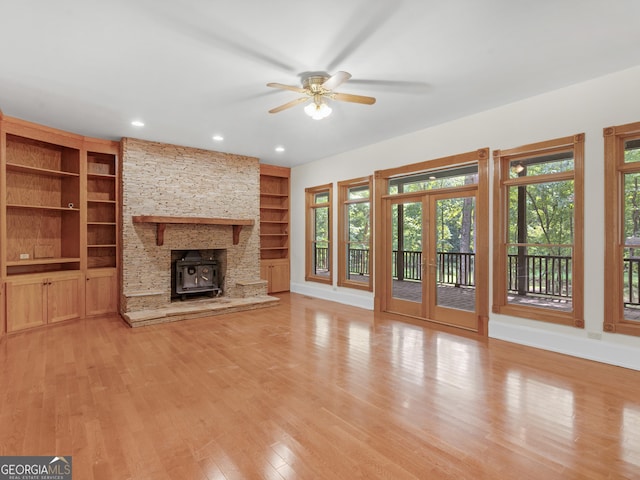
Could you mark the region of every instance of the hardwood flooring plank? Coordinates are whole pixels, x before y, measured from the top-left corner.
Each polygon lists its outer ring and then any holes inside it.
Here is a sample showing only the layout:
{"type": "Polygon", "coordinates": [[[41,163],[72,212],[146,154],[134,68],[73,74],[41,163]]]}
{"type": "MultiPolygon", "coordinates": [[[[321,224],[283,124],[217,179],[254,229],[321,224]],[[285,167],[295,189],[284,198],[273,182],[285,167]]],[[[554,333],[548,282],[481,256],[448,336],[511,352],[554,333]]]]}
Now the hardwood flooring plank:
{"type": "Polygon", "coordinates": [[[74,477],[89,480],[113,478],[138,480],[325,479],[576,479],[637,478],[640,470],[640,373],[424,324],[406,323],[390,316],[294,294],[283,294],[278,307],[131,329],[116,317],[76,321],[7,336],[0,344],[0,455],[73,455],[74,477]]]}

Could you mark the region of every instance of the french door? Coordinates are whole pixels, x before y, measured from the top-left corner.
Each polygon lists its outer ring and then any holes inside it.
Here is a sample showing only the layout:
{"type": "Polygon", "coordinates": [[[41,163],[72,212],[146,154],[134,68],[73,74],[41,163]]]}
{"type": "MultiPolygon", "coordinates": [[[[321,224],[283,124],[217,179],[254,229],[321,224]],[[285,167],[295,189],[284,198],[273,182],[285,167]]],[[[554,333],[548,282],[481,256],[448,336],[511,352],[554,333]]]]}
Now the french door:
{"type": "Polygon", "coordinates": [[[386,311],[393,312],[473,330],[478,330],[475,257],[476,243],[476,206],[477,188],[464,187],[460,189],[412,194],[405,194],[384,198],[384,203],[386,222],[384,240],[386,311]]]}

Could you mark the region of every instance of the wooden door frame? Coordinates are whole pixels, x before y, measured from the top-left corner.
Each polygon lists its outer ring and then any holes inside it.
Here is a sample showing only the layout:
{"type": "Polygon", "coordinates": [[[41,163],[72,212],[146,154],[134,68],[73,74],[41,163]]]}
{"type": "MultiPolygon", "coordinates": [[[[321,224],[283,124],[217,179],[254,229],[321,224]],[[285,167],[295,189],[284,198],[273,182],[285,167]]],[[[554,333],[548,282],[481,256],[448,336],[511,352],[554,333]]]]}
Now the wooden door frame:
{"type": "MultiPolygon", "coordinates": [[[[374,311],[379,312],[386,312],[388,308],[386,292],[386,282],[388,270],[385,260],[389,243],[388,235],[390,231],[390,217],[383,207],[384,198],[392,197],[388,193],[389,180],[394,177],[464,165],[477,164],[478,168],[478,177],[476,203],[476,261],[475,265],[476,279],[476,302],[477,328],[470,329],[486,336],[488,332],[489,298],[489,204],[489,148],[483,148],[478,150],[407,165],[383,170],[379,170],[374,173],[375,182],[374,189],[374,266],[376,274],[374,284],[374,311]]],[[[439,191],[444,193],[447,188],[439,191]]]]}

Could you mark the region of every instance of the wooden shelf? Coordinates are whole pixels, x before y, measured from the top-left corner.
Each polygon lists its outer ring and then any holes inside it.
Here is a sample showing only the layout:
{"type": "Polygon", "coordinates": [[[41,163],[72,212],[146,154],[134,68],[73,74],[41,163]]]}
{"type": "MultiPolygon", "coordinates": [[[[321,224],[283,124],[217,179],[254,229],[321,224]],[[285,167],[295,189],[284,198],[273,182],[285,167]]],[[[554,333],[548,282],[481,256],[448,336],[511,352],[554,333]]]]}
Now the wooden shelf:
{"type": "Polygon", "coordinates": [[[87,247],[90,248],[114,248],[118,245],[114,244],[88,244],[87,247]]]}
{"type": "Polygon", "coordinates": [[[116,201],[114,200],[93,199],[87,199],[88,203],[92,203],[101,204],[99,203],[106,204],[116,204],[116,201]]]}
{"type": "Polygon", "coordinates": [[[58,211],[79,212],[78,208],[59,207],[49,206],[28,205],[22,204],[7,204],[8,209],[14,208],[15,209],[30,209],[45,210],[58,211]]]}
{"type": "Polygon", "coordinates": [[[6,167],[8,171],[26,173],[46,176],[57,177],[79,177],[78,173],[47,169],[35,167],[28,166],[12,163],[7,163],[6,167]]]}
{"type": "Polygon", "coordinates": [[[145,215],[141,216],[132,216],[133,223],[148,223],[156,225],[156,244],[162,247],[164,240],[164,232],[167,224],[173,224],[215,225],[227,225],[232,227],[233,233],[233,244],[236,245],[239,243],[239,238],[240,232],[243,226],[250,226],[255,224],[254,219],[237,219],[221,218],[199,217],[160,216],[152,216],[145,215]]]}
{"type": "Polygon", "coordinates": [[[50,258],[32,259],[26,260],[10,261],[6,262],[7,267],[18,266],[46,265],[56,264],[69,263],[76,263],[81,260],[78,258],[50,258]]]}
{"type": "Polygon", "coordinates": [[[260,195],[262,197],[282,198],[287,198],[289,194],[277,193],[261,192],[260,195]]]}
{"type": "Polygon", "coordinates": [[[116,223],[114,222],[92,222],[91,221],[87,222],[88,227],[89,226],[116,226],[116,223]]]}
{"type": "Polygon", "coordinates": [[[117,176],[110,174],[109,174],[88,173],[86,178],[100,179],[111,180],[115,180],[117,176]]]}

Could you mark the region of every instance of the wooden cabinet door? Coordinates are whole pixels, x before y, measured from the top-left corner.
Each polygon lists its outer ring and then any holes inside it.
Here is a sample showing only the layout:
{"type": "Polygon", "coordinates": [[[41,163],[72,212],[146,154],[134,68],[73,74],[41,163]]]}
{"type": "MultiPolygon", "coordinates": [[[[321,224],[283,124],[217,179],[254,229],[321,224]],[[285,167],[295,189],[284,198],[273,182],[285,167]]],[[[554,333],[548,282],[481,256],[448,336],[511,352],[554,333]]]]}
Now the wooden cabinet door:
{"type": "Polygon", "coordinates": [[[72,274],[49,278],[47,284],[47,315],[49,323],[53,323],[82,317],[82,303],[80,302],[81,282],[81,274],[72,274]]]}
{"type": "Polygon", "coordinates": [[[279,292],[288,291],[290,288],[290,272],[288,260],[284,261],[274,262],[271,267],[270,276],[270,285],[269,292],[279,292]]]}
{"type": "Polygon", "coordinates": [[[99,270],[91,270],[87,273],[86,282],[86,316],[94,316],[117,312],[117,278],[115,269],[101,269],[99,270]]]}
{"type": "Polygon", "coordinates": [[[47,280],[40,278],[39,279],[19,280],[14,280],[6,282],[6,309],[7,331],[12,332],[45,324],[47,318],[45,293],[47,280]]]}
{"type": "Polygon", "coordinates": [[[273,259],[271,260],[263,260],[260,264],[260,278],[267,281],[267,292],[270,293],[289,291],[290,287],[290,278],[289,259],[273,259]]]}

